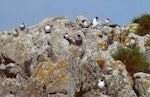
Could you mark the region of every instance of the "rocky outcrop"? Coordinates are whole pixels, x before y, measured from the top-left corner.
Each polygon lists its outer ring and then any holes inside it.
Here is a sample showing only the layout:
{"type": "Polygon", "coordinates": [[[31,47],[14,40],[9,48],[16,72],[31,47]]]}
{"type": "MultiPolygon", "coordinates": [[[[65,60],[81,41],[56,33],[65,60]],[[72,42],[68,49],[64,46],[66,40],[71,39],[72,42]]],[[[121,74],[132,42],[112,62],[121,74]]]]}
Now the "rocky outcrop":
{"type": "Polygon", "coordinates": [[[135,88],[139,94],[140,97],[149,97],[150,95],[150,75],[148,74],[146,74],[141,72],[139,73],[134,74],[135,84],[135,88]]]}
{"type": "MultiPolygon", "coordinates": [[[[135,74],[135,79],[132,78],[127,71],[125,65],[120,61],[114,61],[110,54],[115,51],[116,51],[118,46],[128,46],[131,39],[133,37],[137,40],[136,45],[140,47],[142,52],[148,52],[146,56],[149,56],[149,42],[150,34],[142,37],[137,35],[133,33],[133,29],[129,26],[123,27],[116,27],[112,28],[107,26],[100,28],[95,29],[89,28],[83,28],[78,25],[83,19],[85,19],[90,22],[89,18],[82,16],[78,16],[75,23],[66,17],[51,18],[47,18],[42,21],[38,24],[34,26],[27,28],[23,31],[19,31],[19,36],[13,36],[13,30],[7,31],[0,33],[0,93],[1,97],[41,97],[137,97],[141,96],[148,97],[150,90],[150,84],[147,84],[150,82],[148,78],[149,74],[140,73],[135,74]],[[78,34],[83,38],[83,42],[81,46],[76,45],[74,41],[78,34]],[[98,79],[103,79],[106,85],[104,90],[98,87],[98,79]],[[51,27],[51,33],[44,33],[44,26],[48,23],[51,27]],[[70,41],[64,38],[65,33],[68,33],[70,41]]],[[[134,29],[137,27],[133,27],[134,29]]]]}

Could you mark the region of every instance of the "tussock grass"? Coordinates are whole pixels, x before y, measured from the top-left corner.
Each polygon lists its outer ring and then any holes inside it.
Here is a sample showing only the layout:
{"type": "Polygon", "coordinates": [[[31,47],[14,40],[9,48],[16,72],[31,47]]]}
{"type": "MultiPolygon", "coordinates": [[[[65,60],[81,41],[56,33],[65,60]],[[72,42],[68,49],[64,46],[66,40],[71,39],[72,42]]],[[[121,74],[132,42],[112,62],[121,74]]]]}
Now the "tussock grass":
{"type": "Polygon", "coordinates": [[[148,72],[149,63],[148,63],[145,53],[139,51],[141,50],[137,47],[131,48],[127,48],[119,47],[117,51],[111,54],[111,55],[114,59],[115,60],[119,60],[123,62],[126,67],[127,70],[131,76],[135,73],[138,72],[148,72]]]}
{"type": "Polygon", "coordinates": [[[147,34],[150,34],[150,14],[144,14],[139,17],[135,17],[132,21],[132,23],[136,23],[140,25],[139,26],[137,30],[137,34],[143,36],[147,34]]]}

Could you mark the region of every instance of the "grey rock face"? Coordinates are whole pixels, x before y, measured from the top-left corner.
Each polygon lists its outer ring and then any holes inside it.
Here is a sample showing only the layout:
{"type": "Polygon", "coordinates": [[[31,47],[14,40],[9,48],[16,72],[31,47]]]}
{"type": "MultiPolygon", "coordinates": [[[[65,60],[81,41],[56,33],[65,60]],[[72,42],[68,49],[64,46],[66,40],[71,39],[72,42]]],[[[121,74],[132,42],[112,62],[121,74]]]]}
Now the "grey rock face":
{"type": "Polygon", "coordinates": [[[145,53],[149,62],[150,62],[150,46],[148,46],[145,51],[145,53]]]}
{"type": "Polygon", "coordinates": [[[148,74],[146,74],[141,72],[139,73],[134,74],[135,82],[135,88],[138,92],[138,96],[141,97],[150,97],[150,75],[148,74]]]}
{"type": "MultiPolygon", "coordinates": [[[[116,51],[118,46],[123,45],[126,40],[122,41],[119,40],[122,36],[118,36],[123,32],[121,27],[112,28],[110,27],[106,27],[98,29],[86,28],[81,28],[79,25],[82,20],[86,20],[90,22],[89,18],[82,16],[78,16],[75,23],[66,17],[51,18],[47,18],[42,21],[38,24],[20,31],[18,36],[14,36],[11,34],[14,30],[6,31],[0,33],[0,95],[4,96],[17,97],[136,97],[140,95],[149,97],[149,82],[147,77],[143,78],[144,82],[140,81],[139,83],[138,78],[134,81],[128,73],[124,64],[120,61],[114,61],[110,54],[112,52],[116,51]],[[82,44],[78,46],[74,44],[77,35],[81,36],[83,40],[82,44]],[[98,79],[103,79],[106,85],[104,90],[98,87],[98,79]],[[51,27],[51,33],[45,33],[44,28],[45,24],[49,24],[51,27]],[[72,44],[64,38],[65,33],[68,33],[69,37],[72,41],[72,44]],[[132,88],[135,87],[135,89],[132,88]]],[[[133,36],[139,40],[139,44],[143,47],[142,51],[145,51],[144,42],[144,37],[137,36],[130,32],[130,36],[124,34],[123,36],[129,38],[133,36]]],[[[140,74],[141,78],[145,76],[149,76],[149,74],[140,74]]]]}

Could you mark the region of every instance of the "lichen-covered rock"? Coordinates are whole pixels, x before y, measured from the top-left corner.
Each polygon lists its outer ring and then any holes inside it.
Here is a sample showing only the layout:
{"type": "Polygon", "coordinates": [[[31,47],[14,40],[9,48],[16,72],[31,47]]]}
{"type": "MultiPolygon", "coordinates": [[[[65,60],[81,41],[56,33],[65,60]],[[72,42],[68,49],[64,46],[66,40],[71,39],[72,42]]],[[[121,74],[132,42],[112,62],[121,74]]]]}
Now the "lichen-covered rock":
{"type": "Polygon", "coordinates": [[[88,22],[90,25],[91,21],[89,20],[90,19],[84,16],[77,16],[76,21],[76,23],[80,25],[80,23],[81,25],[83,20],[84,20],[88,22]]]}
{"type": "Polygon", "coordinates": [[[51,94],[56,94],[58,93],[67,94],[69,90],[68,91],[69,83],[69,76],[66,69],[67,69],[68,65],[67,61],[63,60],[59,62],[57,63],[59,64],[55,64],[47,62],[40,63],[37,67],[36,71],[33,73],[32,78],[34,80],[39,81],[39,83],[41,83],[44,87],[45,85],[46,91],[47,92],[51,94]]]}
{"type": "Polygon", "coordinates": [[[133,83],[132,79],[128,73],[127,72],[125,68],[125,67],[121,61],[110,61],[110,65],[113,65],[110,67],[105,67],[104,70],[105,74],[104,72],[104,77],[105,77],[108,88],[108,94],[114,97],[119,97],[123,95],[125,95],[122,97],[137,97],[132,87],[133,87],[133,83]]]}
{"type": "MultiPolygon", "coordinates": [[[[12,63],[15,62],[21,65],[26,61],[32,58],[33,57],[35,52],[33,44],[31,39],[26,37],[27,36],[22,37],[24,36],[21,37],[16,37],[18,38],[14,37],[10,38],[11,40],[10,42],[9,40],[9,36],[8,38],[7,36],[8,40],[5,40],[5,42],[1,42],[0,45],[1,45],[0,52],[6,60],[5,60],[7,64],[7,59],[9,63],[9,60],[12,60],[12,63]]],[[[3,38],[3,35],[2,36],[3,38]]]]}
{"type": "Polygon", "coordinates": [[[150,97],[150,75],[145,73],[140,72],[135,74],[134,73],[135,85],[135,89],[137,90],[138,94],[139,97],[150,97]]]}
{"type": "MultiPolygon", "coordinates": [[[[150,63],[150,46],[149,46],[147,47],[146,48],[145,53],[147,57],[148,62],[150,63]]],[[[149,65],[149,69],[150,71],[150,67],[149,65]]]]}
{"type": "Polygon", "coordinates": [[[13,30],[5,31],[0,34],[0,95],[3,97],[9,96],[14,97],[136,97],[140,95],[149,97],[150,88],[148,87],[149,79],[148,80],[149,74],[139,74],[140,78],[134,80],[128,73],[124,64],[120,61],[114,61],[112,57],[111,58],[111,53],[115,52],[119,46],[127,47],[132,37],[136,39],[136,46],[140,47],[141,51],[146,53],[149,60],[149,35],[144,36],[140,36],[136,35],[133,31],[137,25],[133,25],[133,27],[126,26],[124,27],[119,27],[119,26],[112,28],[107,26],[100,28],[82,28],[78,25],[82,20],[86,20],[90,23],[91,22],[87,17],[81,16],[77,16],[76,22],[72,21],[66,17],[51,18],[47,18],[42,21],[38,24],[34,26],[27,28],[23,31],[19,31],[19,36],[13,36],[12,34],[13,30]],[[83,39],[83,43],[79,46],[75,44],[75,39],[79,34],[83,39]],[[51,27],[51,33],[45,33],[44,27],[48,23],[51,27]],[[97,86],[100,79],[104,81],[105,85],[103,90],[97,86]],[[68,33],[70,41],[64,38],[65,33],[68,33]]]}

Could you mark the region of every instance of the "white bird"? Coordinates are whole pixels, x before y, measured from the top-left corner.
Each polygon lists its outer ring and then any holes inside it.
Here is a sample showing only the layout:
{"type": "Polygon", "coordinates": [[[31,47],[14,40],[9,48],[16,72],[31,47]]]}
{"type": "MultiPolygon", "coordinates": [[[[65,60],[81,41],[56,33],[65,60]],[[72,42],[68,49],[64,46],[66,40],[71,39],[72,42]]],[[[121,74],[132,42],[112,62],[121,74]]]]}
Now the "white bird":
{"type": "Polygon", "coordinates": [[[69,37],[68,33],[65,33],[64,37],[67,41],[69,38],[69,37]]]}
{"type": "Polygon", "coordinates": [[[19,34],[18,30],[17,29],[13,29],[15,30],[12,32],[13,36],[17,37],[19,34]]]}
{"type": "Polygon", "coordinates": [[[90,24],[87,20],[83,20],[82,23],[78,24],[83,28],[89,28],[91,26],[91,22],[90,24]]]}
{"type": "Polygon", "coordinates": [[[103,89],[107,88],[104,86],[106,85],[104,81],[105,80],[99,79],[98,82],[98,87],[103,90],[103,89]]]}
{"type": "Polygon", "coordinates": [[[92,23],[91,27],[94,28],[96,28],[98,26],[98,22],[96,21],[98,21],[98,17],[95,17],[92,22],[92,23]]]}
{"type": "Polygon", "coordinates": [[[133,48],[134,47],[136,46],[136,42],[134,38],[132,38],[129,43],[129,47],[133,48]]]}
{"type": "Polygon", "coordinates": [[[25,28],[25,26],[24,21],[21,25],[20,23],[20,29],[22,32],[25,28]]]}
{"type": "Polygon", "coordinates": [[[45,33],[50,33],[51,32],[51,28],[49,24],[46,24],[44,29],[45,31],[45,33]]]}
{"type": "Polygon", "coordinates": [[[64,37],[67,41],[68,39],[69,44],[75,44],[75,43],[68,34],[69,33],[65,33],[64,37]]]}
{"type": "Polygon", "coordinates": [[[103,26],[101,27],[108,25],[111,20],[107,18],[103,21],[97,21],[98,23],[98,25],[103,26]]]}

